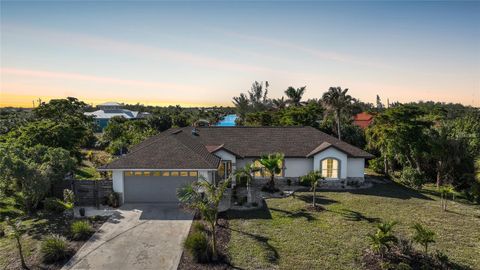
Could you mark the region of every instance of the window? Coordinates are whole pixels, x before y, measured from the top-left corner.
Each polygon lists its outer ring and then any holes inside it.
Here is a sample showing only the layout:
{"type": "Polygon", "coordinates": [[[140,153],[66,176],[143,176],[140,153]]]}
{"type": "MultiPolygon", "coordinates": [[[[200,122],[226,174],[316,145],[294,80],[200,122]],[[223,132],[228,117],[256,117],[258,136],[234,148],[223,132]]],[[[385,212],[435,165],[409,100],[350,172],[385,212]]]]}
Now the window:
{"type": "Polygon", "coordinates": [[[160,176],[161,174],[161,173],[157,171],[158,172],[153,172],[153,176],[160,176]]]}
{"type": "Polygon", "coordinates": [[[163,173],[162,171],[162,176],[168,176],[166,177],[170,176],[170,172],[166,171],[164,171],[163,173]]]}
{"type": "Polygon", "coordinates": [[[142,172],[141,171],[137,171],[133,173],[135,174],[133,175],[138,176],[142,176],[142,172]]]}
{"type": "Polygon", "coordinates": [[[181,173],[180,171],[180,176],[188,176],[188,172],[184,171],[182,171],[181,173]]]}
{"type": "Polygon", "coordinates": [[[221,160],[220,164],[217,171],[221,179],[226,179],[232,172],[232,162],[229,160],[221,160]]]}
{"type": "MultiPolygon", "coordinates": [[[[254,171],[254,176],[257,177],[270,177],[270,174],[264,167],[260,162],[261,161],[257,160],[254,162],[254,166],[261,169],[255,172],[254,171]]],[[[283,161],[281,161],[280,166],[281,169],[279,173],[275,174],[275,176],[281,177],[283,174],[283,161]]]]}
{"type": "Polygon", "coordinates": [[[123,174],[126,176],[132,176],[133,175],[131,171],[127,171],[123,174]]]}
{"type": "Polygon", "coordinates": [[[144,171],[144,176],[151,176],[151,172],[147,171],[145,173],[144,171]]]}
{"type": "Polygon", "coordinates": [[[339,162],[337,159],[331,158],[327,158],[323,160],[322,159],[321,164],[322,176],[326,178],[339,178],[339,162]]]}
{"type": "Polygon", "coordinates": [[[177,171],[172,171],[171,174],[171,176],[179,176],[179,172],[177,171]]]}
{"type": "Polygon", "coordinates": [[[193,177],[197,177],[198,176],[197,172],[193,171],[191,172],[189,172],[189,176],[193,177]]]}

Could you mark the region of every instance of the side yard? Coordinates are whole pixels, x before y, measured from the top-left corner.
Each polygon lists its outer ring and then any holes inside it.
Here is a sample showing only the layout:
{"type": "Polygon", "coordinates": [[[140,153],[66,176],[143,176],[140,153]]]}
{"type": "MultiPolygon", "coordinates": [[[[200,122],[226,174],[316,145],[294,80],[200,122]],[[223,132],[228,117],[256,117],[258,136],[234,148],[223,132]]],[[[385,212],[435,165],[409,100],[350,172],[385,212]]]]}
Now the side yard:
{"type": "Polygon", "coordinates": [[[367,234],[375,232],[376,223],[388,221],[399,221],[394,230],[397,234],[410,238],[413,232],[412,225],[418,222],[436,232],[436,243],[432,246],[431,251],[440,250],[456,263],[476,269],[480,269],[480,207],[451,201],[446,212],[442,211],[440,199],[429,192],[421,193],[393,183],[376,184],[373,188],[339,192],[321,191],[317,193],[317,202],[326,209],[320,212],[307,211],[307,207],[311,200],[312,192],[298,192],[295,197],[266,200],[267,207],[251,212],[227,212],[231,234],[228,246],[228,253],[231,265],[244,269],[360,269],[362,252],[369,247],[367,234]]]}
{"type": "MultiPolygon", "coordinates": [[[[42,210],[31,216],[27,216],[21,209],[14,197],[0,199],[0,225],[7,231],[9,229],[4,219],[8,217],[14,219],[22,217],[22,225],[24,233],[21,239],[22,246],[27,266],[31,269],[60,269],[65,262],[83,245],[86,239],[88,239],[88,235],[81,240],[72,240],[71,224],[81,219],[66,218],[62,213],[52,213],[42,210]],[[41,249],[42,240],[52,235],[59,235],[66,238],[68,246],[68,254],[66,258],[55,263],[44,263],[41,249]]],[[[5,235],[0,238],[0,269],[21,269],[21,265],[15,240],[5,235]]],[[[93,217],[85,220],[92,226],[93,231],[89,232],[90,236],[94,231],[98,230],[105,220],[103,217],[93,217]]]]}

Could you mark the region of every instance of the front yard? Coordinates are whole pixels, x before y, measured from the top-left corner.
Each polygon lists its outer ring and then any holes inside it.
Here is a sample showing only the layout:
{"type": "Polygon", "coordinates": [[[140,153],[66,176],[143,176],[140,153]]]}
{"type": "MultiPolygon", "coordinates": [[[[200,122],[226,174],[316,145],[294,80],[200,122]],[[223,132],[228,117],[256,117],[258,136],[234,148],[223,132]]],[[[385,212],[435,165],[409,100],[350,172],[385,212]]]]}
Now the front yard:
{"type": "Polygon", "coordinates": [[[388,184],[377,184],[372,188],[368,189],[338,192],[330,191],[320,191],[317,195],[317,200],[326,210],[319,212],[308,211],[307,207],[311,200],[312,192],[297,192],[295,197],[266,200],[268,208],[249,212],[231,212],[227,214],[231,233],[228,252],[232,265],[244,269],[360,269],[362,252],[369,246],[366,234],[375,232],[375,223],[394,220],[399,222],[393,230],[398,234],[410,238],[412,231],[411,226],[418,221],[436,232],[436,242],[430,250],[439,249],[448,255],[454,262],[480,270],[480,206],[455,202],[449,204],[447,213],[442,211],[439,198],[428,193],[420,193],[392,183],[388,184]]]}

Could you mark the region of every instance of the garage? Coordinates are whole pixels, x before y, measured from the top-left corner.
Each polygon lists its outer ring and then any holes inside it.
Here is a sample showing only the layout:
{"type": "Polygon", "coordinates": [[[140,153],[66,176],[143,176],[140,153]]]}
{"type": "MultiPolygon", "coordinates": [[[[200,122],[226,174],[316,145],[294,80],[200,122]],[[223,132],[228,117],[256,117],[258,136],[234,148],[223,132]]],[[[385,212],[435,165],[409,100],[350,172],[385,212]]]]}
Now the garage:
{"type": "Polygon", "coordinates": [[[183,176],[178,175],[168,176],[157,176],[148,174],[134,174],[124,177],[124,201],[130,203],[178,203],[177,193],[177,189],[198,179],[196,176],[185,175],[183,176]]]}

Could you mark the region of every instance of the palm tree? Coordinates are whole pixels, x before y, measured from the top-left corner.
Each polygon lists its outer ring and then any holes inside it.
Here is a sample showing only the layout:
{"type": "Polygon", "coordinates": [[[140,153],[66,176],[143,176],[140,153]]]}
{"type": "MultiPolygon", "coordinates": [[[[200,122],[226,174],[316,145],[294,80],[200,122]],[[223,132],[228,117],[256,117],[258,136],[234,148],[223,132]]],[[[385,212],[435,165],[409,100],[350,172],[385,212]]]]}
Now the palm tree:
{"type": "Polygon", "coordinates": [[[313,198],[312,203],[313,207],[316,207],[316,187],[317,187],[319,182],[325,178],[322,176],[320,171],[311,171],[311,172],[301,178],[301,182],[303,182],[307,183],[311,185],[311,189],[313,192],[313,198]]]}
{"type": "Polygon", "coordinates": [[[263,155],[259,161],[262,166],[266,169],[269,174],[270,179],[268,181],[266,186],[268,190],[272,192],[275,191],[275,174],[281,173],[284,156],[282,153],[272,153],[274,154],[263,155]]]}
{"type": "Polygon", "coordinates": [[[377,230],[375,234],[369,234],[368,236],[370,240],[371,247],[374,252],[379,253],[383,257],[385,251],[389,249],[392,243],[396,243],[398,240],[393,234],[393,226],[397,224],[397,222],[393,221],[392,222],[388,222],[377,224],[377,230]]]}
{"type": "Polygon", "coordinates": [[[286,106],[288,102],[287,99],[286,101],[282,95],[282,98],[272,99],[272,104],[274,108],[280,110],[280,109],[284,109],[286,106]]]}
{"type": "Polygon", "coordinates": [[[327,113],[334,113],[335,119],[337,126],[337,130],[338,138],[341,139],[341,130],[340,132],[341,122],[340,124],[342,112],[346,111],[352,100],[351,96],[347,94],[348,89],[343,89],[343,91],[341,87],[330,87],[328,91],[324,93],[322,98],[325,106],[327,110],[327,113]]]}
{"type": "Polygon", "coordinates": [[[446,211],[447,209],[448,196],[449,194],[453,194],[454,191],[452,187],[447,185],[445,185],[439,187],[439,191],[441,196],[441,202],[443,211],[446,211]]]}
{"type": "Polygon", "coordinates": [[[254,179],[253,175],[254,173],[255,172],[259,170],[259,168],[255,167],[253,163],[247,163],[243,168],[239,168],[235,170],[235,175],[239,177],[245,177],[247,180],[246,184],[247,188],[247,202],[250,203],[252,202],[252,197],[251,190],[250,186],[254,179]]]}
{"type": "Polygon", "coordinates": [[[183,187],[177,190],[177,196],[181,202],[185,204],[188,208],[199,212],[204,220],[209,224],[212,246],[212,255],[213,259],[217,259],[217,250],[216,235],[215,235],[217,224],[219,204],[223,198],[225,190],[230,182],[231,178],[229,178],[217,185],[209,182],[204,178],[200,176],[200,180],[186,185],[183,187]]]}
{"type": "Polygon", "coordinates": [[[306,88],[306,86],[301,87],[296,89],[294,87],[290,86],[284,91],[288,98],[288,103],[292,104],[294,106],[301,106],[302,104],[301,100],[306,88]]]}
{"type": "Polygon", "coordinates": [[[417,223],[413,225],[413,229],[415,229],[415,233],[413,237],[413,240],[423,246],[427,255],[428,252],[428,245],[431,243],[435,243],[434,237],[435,233],[427,228],[423,227],[421,224],[417,223]]]}
{"type": "Polygon", "coordinates": [[[241,119],[245,119],[246,114],[249,112],[250,106],[250,102],[248,98],[245,94],[241,93],[240,96],[236,97],[233,97],[233,104],[235,105],[236,111],[240,117],[241,119]]]}

